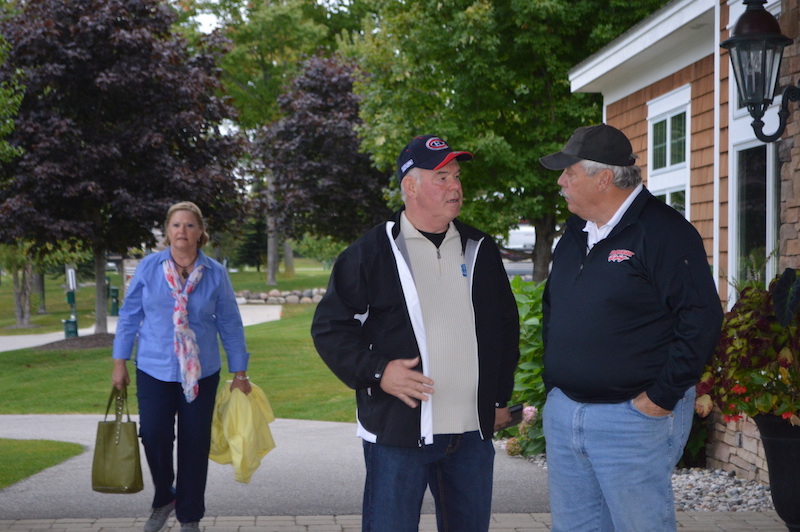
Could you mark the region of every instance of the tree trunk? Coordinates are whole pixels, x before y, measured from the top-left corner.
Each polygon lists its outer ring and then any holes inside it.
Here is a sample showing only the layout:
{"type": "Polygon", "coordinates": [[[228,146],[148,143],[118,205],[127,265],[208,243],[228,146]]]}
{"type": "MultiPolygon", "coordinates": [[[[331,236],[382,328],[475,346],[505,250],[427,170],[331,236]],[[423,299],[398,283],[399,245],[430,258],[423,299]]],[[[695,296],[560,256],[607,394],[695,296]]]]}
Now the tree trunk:
{"type": "Polygon", "coordinates": [[[295,275],[295,269],[294,262],[293,251],[290,240],[284,240],[284,259],[285,275],[289,278],[293,278],[295,275]]]}
{"type": "Polygon", "coordinates": [[[95,303],[95,334],[106,334],[108,331],[107,318],[107,292],[105,271],[106,257],[106,249],[94,249],[95,280],[96,284],[95,303]]]}
{"type": "Polygon", "coordinates": [[[34,292],[38,295],[39,299],[39,307],[37,313],[41,315],[47,313],[46,309],[45,294],[45,278],[44,273],[40,272],[33,272],[33,280],[34,292]]]}
{"type": "MultiPolygon", "coordinates": [[[[275,218],[267,212],[266,216],[267,244],[267,260],[266,271],[267,275],[266,282],[266,286],[274,286],[278,284],[276,278],[278,267],[279,258],[278,243],[278,238],[275,218]]],[[[266,185],[267,205],[271,205],[273,198],[273,179],[271,175],[266,176],[267,187],[266,185]]]]}
{"type": "Polygon", "coordinates": [[[552,256],[553,244],[559,232],[556,228],[554,214],[548,214],[543,218],[535,220],[533,223],[536,233],[536,239],[534,244],[533,257],[533,275],[532,280],[537,283],[543,281],[548,277],[550,265],[552,261],[552,256]]]}
{"type": "Polygon", "coordinates": [[[32,263],[28,261],[23,263],[21,268],[13,271],[13,286],[15,305],[16,326],[19,328],[28,328],[31,326],[30,319],[31,314],[30,309],[30,297],[32,290],[32,263]]]}

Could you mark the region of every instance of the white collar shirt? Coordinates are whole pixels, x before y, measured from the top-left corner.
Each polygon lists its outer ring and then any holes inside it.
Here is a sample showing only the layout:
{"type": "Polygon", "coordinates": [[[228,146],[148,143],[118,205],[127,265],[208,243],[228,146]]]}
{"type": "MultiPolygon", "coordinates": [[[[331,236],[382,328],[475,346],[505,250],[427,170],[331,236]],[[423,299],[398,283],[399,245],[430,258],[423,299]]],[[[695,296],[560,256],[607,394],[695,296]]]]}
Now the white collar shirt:
{"type": "Polygon", "coordinates": [[[599,227],[594,221],[587,221],[584,227],[583,231],[588,234],[587,241],[587,254],[596,243],[606,238],[619,222],[627,210],[644,187],[641,182],[629,195],[609,221],[605,224],[599,227]]]}

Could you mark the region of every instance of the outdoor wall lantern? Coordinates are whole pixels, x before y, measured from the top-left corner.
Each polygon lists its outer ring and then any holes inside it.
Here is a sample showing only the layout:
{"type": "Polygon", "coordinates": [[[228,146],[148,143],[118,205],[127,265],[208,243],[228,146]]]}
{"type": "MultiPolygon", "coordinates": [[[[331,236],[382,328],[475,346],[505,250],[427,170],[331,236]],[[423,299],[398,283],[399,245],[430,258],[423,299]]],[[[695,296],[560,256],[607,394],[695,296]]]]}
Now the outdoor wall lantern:
{"type": "Polygon", "coordinates": [[[767,108],[772,103],[780,69],[784,47],[792,43],[791,39],[781,34],[780,27],[774,16],[764,9],[765,0],[745,0],[746,10],[737,21],[732,31],[730,38],[721,43],[722,47],[728,49],[740,97],[753,119],[752,126],[757,138],[764,142],[773,142],[779,139],[784,131],[789,114],[788,101],[800,101],[800,88],[791,85],[787,87],[783,95],[781,108],[778,112],[779,120],[778,130],[771,135],[765,135],[763,131],[764,123],[762,119],[767,108]]]}

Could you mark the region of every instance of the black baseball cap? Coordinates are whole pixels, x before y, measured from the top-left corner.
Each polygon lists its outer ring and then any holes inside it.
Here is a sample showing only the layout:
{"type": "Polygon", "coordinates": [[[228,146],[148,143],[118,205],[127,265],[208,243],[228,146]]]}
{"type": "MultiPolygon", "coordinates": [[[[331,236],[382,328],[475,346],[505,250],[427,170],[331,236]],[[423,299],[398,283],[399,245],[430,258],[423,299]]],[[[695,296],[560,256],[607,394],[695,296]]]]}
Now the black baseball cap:
{"type": "Polygon", "coordinates": [[[585,159],[615,166],[630,166],[635,164],[635,158],[632,153],[632,147],[627,137],[619,130],[606,124],[602,123],[594,126],[586,126],[577,128],[561,151],[540,158],[540,163],[546,168],[553,170],[562,170],[580,161],[585,159]]]}
{"type": "Polygon", "coordinates": [[[403,177],[414,167],[430,170],[438,170],[454,159],[461,161],[465,161],[474,159],[473,154],[465,151],[455,151],[442,139],[435,135],[416,136],[401,152],[397,160],[398,174],[398,182],[402,181],[403,177]]]}

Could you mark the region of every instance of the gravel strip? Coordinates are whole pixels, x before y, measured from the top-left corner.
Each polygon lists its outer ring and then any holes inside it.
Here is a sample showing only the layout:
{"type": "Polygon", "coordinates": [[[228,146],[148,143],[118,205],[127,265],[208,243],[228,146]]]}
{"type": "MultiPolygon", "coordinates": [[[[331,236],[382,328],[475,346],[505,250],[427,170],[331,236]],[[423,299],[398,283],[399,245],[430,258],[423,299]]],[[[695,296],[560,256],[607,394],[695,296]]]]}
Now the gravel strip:
{"type": "Polygon", "coordinates": [[[676,510],[681,511],[755,511],[774,510],[770,486],[755,480],[744,480],[736,477],[734,472],[696,468],[675,470],[672,480],[676,510]]]}
{"type": "MultiPolygon", "coordinates": [[[[676,511],[727,511],[734,512],[774,510],[770,486],[755,480],[744,480],[736,477],[734,472],[697,468],[676,469],[672,480],[676,511]]],[[[541,454],[526,459],[545,469],[547,468],[545,455],[541,454]]],[[[505,452],[503,442],[496,442],[499,451],[505,452]]]]}

